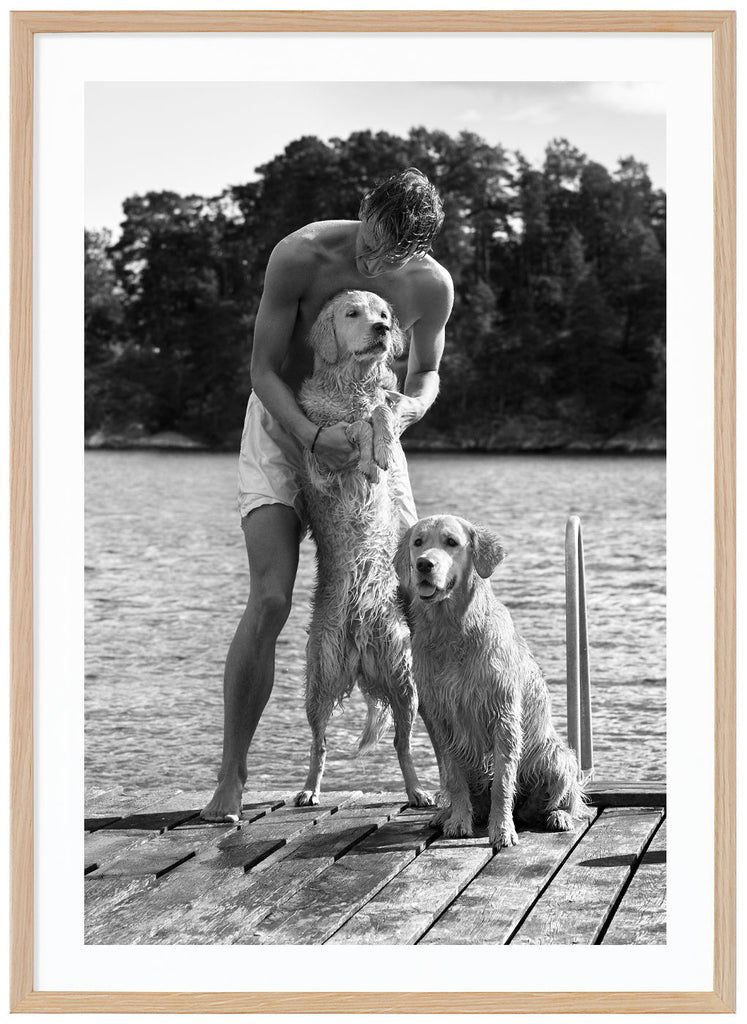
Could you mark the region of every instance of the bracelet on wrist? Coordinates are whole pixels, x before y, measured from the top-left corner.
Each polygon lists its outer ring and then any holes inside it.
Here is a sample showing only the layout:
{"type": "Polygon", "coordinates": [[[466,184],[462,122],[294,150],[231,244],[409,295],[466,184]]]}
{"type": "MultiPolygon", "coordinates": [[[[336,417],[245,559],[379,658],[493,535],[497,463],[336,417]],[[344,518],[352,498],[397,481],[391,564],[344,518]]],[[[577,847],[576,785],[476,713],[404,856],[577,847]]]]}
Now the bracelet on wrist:
{"type": "Polygon", "coordinates": [[[310,449],[310,453],[314,453],[315,446],[323,427],[320,426],[317,431],[311,444],[310,449]]]}

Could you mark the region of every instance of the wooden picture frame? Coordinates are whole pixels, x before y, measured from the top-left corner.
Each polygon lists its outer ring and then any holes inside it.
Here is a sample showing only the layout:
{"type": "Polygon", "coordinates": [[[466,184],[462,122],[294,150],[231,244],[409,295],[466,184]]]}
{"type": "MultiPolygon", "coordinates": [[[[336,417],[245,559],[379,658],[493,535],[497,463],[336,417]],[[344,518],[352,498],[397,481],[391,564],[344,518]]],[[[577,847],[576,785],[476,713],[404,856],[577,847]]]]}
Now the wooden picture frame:
{"type": "Polygon", "coordinates": [[[388,11],[385,22],[373,11],[167,12],[25,11],[11,13],[11,321],[10,344],[11,479],[11,1010],[18,1012],[700,1012],[730,1011],[735,1007],[736,660],[735,595],[735,361],[736,301],[735,106],[735,12],[725,11],[510,12],[388,11]],[[33,743],[33,402],[32,397],[33,135],[34,38],[37,33],[199,33],[216,32],[334,32],[709,33],[713,54],[714,320],[715,342],[714,388],[715,614],[715,811],[713,988],[698,992],[222,992],[110,992],[36,991],[34,986],[33,743]]]}

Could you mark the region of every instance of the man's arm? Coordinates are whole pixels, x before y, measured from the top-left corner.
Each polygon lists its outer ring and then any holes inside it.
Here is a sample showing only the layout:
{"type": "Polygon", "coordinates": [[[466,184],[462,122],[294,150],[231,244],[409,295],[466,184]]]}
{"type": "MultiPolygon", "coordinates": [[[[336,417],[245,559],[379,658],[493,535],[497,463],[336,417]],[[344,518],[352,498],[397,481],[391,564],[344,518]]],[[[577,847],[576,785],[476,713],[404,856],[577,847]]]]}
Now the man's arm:
{"type": "MultiPolygon", "coordinates": [[[[251,366],[252,386],[263,405],[303,447],[309,448],[317,435],[318,426],[307,418],[299,406],[294,393],[281,377],[281,369],[288,352],[298,313],[299,304],[305,284],[307,271],[302,258],[289,240],[284,238],[274,249],[268,262],[263,292],[255,324],[251,366]]],[[[355,460],[355,453],[345,435],[344,424],[326,428],[318,437],[313,449],[331,468],[343,468],[355,460]]]]}
{"type": "Polygon", "coordinates": [[[436,399],[439,388],[439,367],[445,344],[445,329],[453,304],[453,285],[449,274],[440,265],[437,272],[428,281],[422,297],[424,314],[413,324],[406,379],[404,385],[404,394],[390,393],[391,402],[400,423],[400,433],[423,417],[436,399]]]}
{"type": "Polygon", "coordinates": [[[255,324],[251,366],[252,387],[263,405],[301,445],[310,446],[316,429],[299,408],[294,394],[280,376],[282,365],[289,349],[303,287],[303,265],[286,239],[274,248],[268,262],[263,291],[255,324]]]}

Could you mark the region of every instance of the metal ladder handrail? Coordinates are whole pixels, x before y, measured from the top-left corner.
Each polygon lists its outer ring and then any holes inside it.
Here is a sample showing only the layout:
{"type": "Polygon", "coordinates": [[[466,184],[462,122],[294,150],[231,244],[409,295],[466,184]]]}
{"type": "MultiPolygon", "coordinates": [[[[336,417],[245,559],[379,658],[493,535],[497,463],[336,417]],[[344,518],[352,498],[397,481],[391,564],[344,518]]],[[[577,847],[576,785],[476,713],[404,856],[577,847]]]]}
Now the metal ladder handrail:
{"type": "Polygon", "coordinates": [[[566,627],[567,711],[568,744],[576,753],[582,777],[593,772],[593,750],[586,598],[585,569],[581,524],[579,516],[569,516],[566,524],[565,543],[566,627]]]}

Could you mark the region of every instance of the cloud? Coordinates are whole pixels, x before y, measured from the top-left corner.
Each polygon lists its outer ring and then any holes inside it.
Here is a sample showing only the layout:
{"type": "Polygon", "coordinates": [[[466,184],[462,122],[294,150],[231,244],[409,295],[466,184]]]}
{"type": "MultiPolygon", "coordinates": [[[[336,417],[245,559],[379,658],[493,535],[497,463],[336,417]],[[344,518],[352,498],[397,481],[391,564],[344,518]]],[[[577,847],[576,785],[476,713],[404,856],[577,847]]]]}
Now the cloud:
{"type": "Polygon", "coordinates": [[[517,122],[522,123],[545,124],[554,123],[563,112],[562,103],[554,100],[541,101],[533,103],[517,103],[509,110],[505,109],[500,112],[500,123],[510,123],[517,122]]]}
{"type": "Polygon", "coordinates": [[[664,115],[666,111],[666,90],[663,82],[597,82],[588,84],[587,88],[578,96],[587,102],[592,102],[625,113],[644,115],[664,115]]]}
{"type": "Polygon", "coordinates": [[[456,115],[456,120],[466,123],[476,123],[485,119],[485,113],[475,108],[469,108],[456,115]]]}

